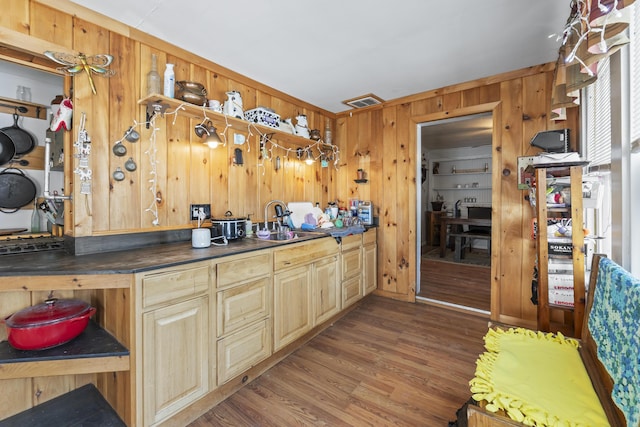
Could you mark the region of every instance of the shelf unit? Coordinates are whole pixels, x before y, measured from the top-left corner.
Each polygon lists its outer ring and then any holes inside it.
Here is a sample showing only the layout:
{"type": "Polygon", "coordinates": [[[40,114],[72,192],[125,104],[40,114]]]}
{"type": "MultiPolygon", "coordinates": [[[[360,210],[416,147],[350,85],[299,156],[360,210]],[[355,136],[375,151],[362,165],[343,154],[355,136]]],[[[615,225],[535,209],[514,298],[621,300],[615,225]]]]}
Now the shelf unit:
{"type": "Polygon", "coordinates": [[[491,205],[492,176],[490,156],[482,156],[474,158],[436,159],[429,160],[429,190],[430,200],[435,200],[436,193],[443,197],[446,206],[451,208],[457,200],[461,200],[465,206],[491,205]]]}
{"type": "Polygon", "coordinates": [[[0,97],[0,112],[10,114],[16,113],[21,116],[45,120],[47,117],[47,106],[43,105],[14,99],[10,98],[0,97]]]}
{"type": "Polygon", "coordinates": [[[565,314],[564,318],[565,324],[571,320],[573,327],[573,337],[580,338],[585,307],[585,266],[582,191],[582,166],[556,167],[550,167],[537,167],[536,172],[536,210],[538,226],[536,231],[537,245],[537,266],[538,270],[537,287],[537,326],[539,330],[547,332],[557,328],[552,328],[551,310],[562,310],[565,314]],[[555,259],[571,260],[571,278],[566,279],[573,285],[573,307],[550,303],[549,292],[550,287],[549,272],[549,261],[555,259]],[[546,201],[547,179],[547,174],[557,177],[570,176],[569,180],[571,204],[566,206],[557,206],[549,207],[546,201]],[[551,239],[548,233],[548,219],[555,218],[571,218],[572,226],[571,238],[551,239]],[[558,255],[550,254],[549,243],[571,248],[568,255],[558,255]]]}
{"type": "MultiPolygon", "coordinates": [[[[262,134],[271,135],[275,139],[299,147],[304,147],[315,144],[316,141],[288,133],[271,127],[258,124],[234,117],[225,115],[214,111],[208,108],[189,103],[178,99],[166,97],[162,95],[152,94],[139,100],[138,104],[147,106],[147,112],[153,111],[154,106],[164,113],[169,110],[174,111],[179,110],[177,114],[194,119],[202,120],[206,118],[210,120],[216,128],[220,131],[228,126],[234,130],[246,132],[251,128],[258,130],[262,134]]],[[[329,144],[323,144],[328,147],[334,147],[329,144]]]]}

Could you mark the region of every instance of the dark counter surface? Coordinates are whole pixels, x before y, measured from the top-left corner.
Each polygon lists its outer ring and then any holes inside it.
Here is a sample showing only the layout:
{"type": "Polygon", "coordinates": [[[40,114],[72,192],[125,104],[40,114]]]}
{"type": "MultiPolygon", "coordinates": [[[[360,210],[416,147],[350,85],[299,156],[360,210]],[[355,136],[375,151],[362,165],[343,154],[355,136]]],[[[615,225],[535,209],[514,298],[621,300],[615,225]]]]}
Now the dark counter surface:
{"type": "Polygon", "coordinates": [[[228,246],[212,246],[208,248],[192,248],[190,241],[185,242],[161,244],[129,250],[75,256],[61,250],[8,255],[0,256],[0,276],[39,276],[84,274],[88,275],[101,274],[129,274],[134,273],[223,257],[264,249],[275,248],[285,245],[322,238],[331,238],[326,233],[305,233],[301,237],[281,242],[267,241],[252,237],[236,240],[230,240],[228,246]]]}

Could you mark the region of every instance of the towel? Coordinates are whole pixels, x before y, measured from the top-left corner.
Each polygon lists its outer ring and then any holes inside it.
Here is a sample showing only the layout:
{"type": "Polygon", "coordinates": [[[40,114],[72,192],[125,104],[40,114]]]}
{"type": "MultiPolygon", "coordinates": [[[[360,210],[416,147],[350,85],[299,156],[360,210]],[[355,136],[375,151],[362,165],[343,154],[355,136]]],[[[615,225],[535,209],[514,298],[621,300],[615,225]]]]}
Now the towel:
{"type": "Polygon", "coordinates": [[[529,426],[570,427],[605,427],[610,425],[594,390],[577,348],[578,342],[558,334],[537,332],[521,328],[512,328],[508,330],[490,329],[485,338],[485,346],[487,350],[477,361],[475,376],[470,382],[474,400],[487,402],[486,409],[493,412],[504,410],[510,418],[529,426]]]}
{"type": "Polygon", "coordinates": [[[612,399],[624,414],[628,426],[640,426],[640,279],[633,276],[608,258],[601,258],[600,261],[593,305],[588,321],[588,327],[598,348],[598,357],[614,381],[612,399]]]}

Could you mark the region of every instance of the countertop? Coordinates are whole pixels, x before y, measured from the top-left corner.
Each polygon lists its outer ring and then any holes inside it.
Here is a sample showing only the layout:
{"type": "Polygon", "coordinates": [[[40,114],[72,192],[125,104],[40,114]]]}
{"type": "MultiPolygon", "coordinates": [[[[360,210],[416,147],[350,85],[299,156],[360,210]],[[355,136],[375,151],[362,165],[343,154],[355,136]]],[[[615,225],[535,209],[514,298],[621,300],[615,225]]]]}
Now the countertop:
{"type": "Polygon", "coordinates": [[[162,244],[129,250],[75,256],[61,250],[14,254],[0,257],[0,276],[41,276],[60,275],[129,274],[223,257],[264,249],[277,248],[282,246],[316,239],[332,237],[324,233],[304,233],[304,235],[290,240],[273,242],[252,237],[236,240],[231,240],[227,246],[213,246],[206,248],[193,248],[190,241],[185,242],[162,244]]]}

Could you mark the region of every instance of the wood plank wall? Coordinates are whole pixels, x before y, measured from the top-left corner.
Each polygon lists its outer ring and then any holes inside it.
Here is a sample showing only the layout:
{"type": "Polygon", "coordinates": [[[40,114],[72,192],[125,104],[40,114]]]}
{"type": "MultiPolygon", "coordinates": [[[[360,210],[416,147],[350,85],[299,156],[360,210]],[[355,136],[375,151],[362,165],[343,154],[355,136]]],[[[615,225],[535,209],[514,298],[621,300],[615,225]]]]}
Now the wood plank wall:
{"type": "MultiPolygon", "coordinates": [[[[234,143],[212,150],[205,148],[193,130],[200,120],[168,115],[156,121],[156,192],[151,192],[149,179],[153,178],[149,153],[152,130],[138,125],[141,138],[137,144],[125,142],[127,153],[123,158],[112,154],[113,145],[132,124],[145,122],[145,107],[136,104],[146,93],[146,73],[150,70],[151,54],[158,55],[158,68],[161,75],[167,62],[175,64],[176,80],[198,81],[204,84],[210,98],[224,101],[229,90],[241,92],[245,110],[260,106],[272,108],[284,118],[306,113],[310,128],[324,131],[326,122],[335,127],[335,115],[247,78],[214,63],[64,0],[8,0],[0,17],[1,53],[8,59],[24,64],[38,64],[38,68],[55,68],[56,64],[43,60],[41,52],[50,48],[89,55],[107,52],[115,58],[110,68],[117,72],[112,78],[94,77],[98,95],[92,94],[86,76],[81,74],[73,78],[74,124],[78,124],[82,113],[86,113],[86,128],[92,140],[90,163],[92,171],[92,192],[88,195],[81,194],[78,180],[73,171],[77,164],[66,165],[65,172],[74,201],[67,206],[73,225],[65,230],[66,234],[78,237],[193,227],[189,217],[189,205],[193,203],[211,203],[213,217],[219,217],[229,210],[236,216],[252,215],[253,220],[263,219],[264,205],[270,200],[327,202],[334,198],[333,176],[337,173],[335,168],[322,168],[319,161],[310,167],[295,158],[295,145],[273,139],[286,149],[273,149],[273,156],[281,156],[282,168],[275,172],[272,161],[259,159],[259,136],[255,131],[228,129],[226,139],[233,141],[234,131],[244,134],[247,141],[242,147],[244,166],[233,164],[234,143]],[[147,209],[153,207],[154,198],[158,199],[158,227],[151,224],[155,216],[147,209]],[[112,173],[118,167],[125,171],[126,179],[120,182],[113,180],[112,173]],[[139,167],[133,172],[126,171],[123,164],[131,156],[139,167]]],[[[64,153],[74,153],[72,143],[77,137],[77,126],[69,135],[64,153]]]]}
{"type": "MultiPolygon", "coordinates": [[[[525,324],[535,318],[535,307],[529,302],[534,243],[528,238],[532,211],[516,184],[516,157],[536,153],[529,145],[530,138],[539,130],[569,127],[577,142],[578,109],[571,110],[567,121],[556,123],[549,120],[548,108],[551,91],[552,65],[535,66],[386,102],[381,106],[334,115],[251,80],[221,66],[64,0],[8,0],[0,20],[0,54],[40,68],[52,67],[42,60],[41,51],[52,46],[76,52],[112,54],[117,75],[109,79],[95,78],[98,94],[92,96],[85,75],[73,79],[76,119],[81,111],[87,114],[87,129],[92,137],[92,194],[85,197],[74,183],[73,164],[66,171],[75,201],[66,215],[73,218],[73,227],[65,232],[75,236],[89,236],[192,227],[188,219],[188,204],[211,201],[214,217],[230,209],[236,216],[252,214],[255,220],[262,219],[263,206],[270,200],[327,202],[336,199],[346,206],[351,198],[373,201],[379,221],[378,294],[410,301],[415,299],[417,256],[416,176],[417,160],[416,123],[482,111],[494,111],[493,189],[494,219],[494,249],[492,267],[492,317],[496,320],[525,324]],[[250,143],[243,146],[245,166],[232,165],[233,144],[214,150],[204,149],[192,130],[199,120],[168,117],[157,120],[157,193],[149,192],[150,162],[145,158],[152,130],[142,129],[139,143],[127,145],[139,168],[122,182],[115,182],[110,174],[130,156],[121,159],[111,154],[112,145],[134,121],[143,122],[145,108],[136,104],[144,91],[152,53],[157,54],[160,71],[168,61],[176,64],[176,80],[194,80],[204,82],[211,97],[223,101],[227,90],[238,90],[242,93],[245,109],[269,105],[284,117],[306,114],[311,128],[323,129],[328,119],[340,152],[339,169],[304,165],[284,150],[273,153],[281,157],[283,169],[275,172],[270,161],[260,162],[257,135],[243,132],[250,143]],[[152,216],[147,210],[157,196],[159,227],[151,225],[152,216]],[[355,183],[356,170],[364,168],[368,183],[355,183]]],[[[65,152],[71,152],[70,137],[65,152]]]]}
{"type": "Polygon", "coordinates": [[[417,157],[417,123],[489,111],[493,111],[494,119],[492,173],[493,194],[492,313],[492,320],[532,326],[535,320],[535,308],[530,301],[530,288],[535,256],[535,246],[530,236],[533,211],[525,197],[527,193],[517,189],[517,157],[533,155],[539,151],[528,144],[537,131],[552,129],[571,128],[573,146],[578,140],[578,108],[568,111],[568,120],[555,123],[548,118],[554,64],[545,64],[418,94],[365,109],[338,114],[337,127],[342,151],[346,153],[346,166],[339,175],[338,198],[344,199],[358,195],[372,200],[380,222],[378,233],[378,294],[411,302],[415,299],[416,271],[419,267],[417,252],[416,169],[420,161],[417,157]],[[369,182],[364,189],[343,178],[343,172],[353,178],[358,167],[368,171],[369,182]]]}

